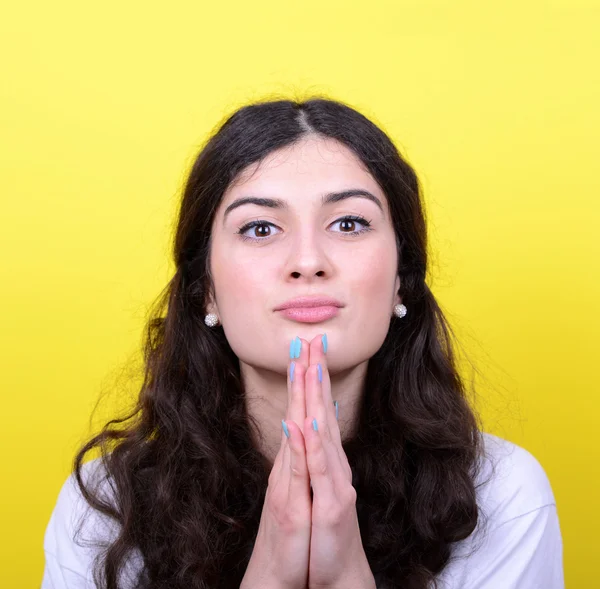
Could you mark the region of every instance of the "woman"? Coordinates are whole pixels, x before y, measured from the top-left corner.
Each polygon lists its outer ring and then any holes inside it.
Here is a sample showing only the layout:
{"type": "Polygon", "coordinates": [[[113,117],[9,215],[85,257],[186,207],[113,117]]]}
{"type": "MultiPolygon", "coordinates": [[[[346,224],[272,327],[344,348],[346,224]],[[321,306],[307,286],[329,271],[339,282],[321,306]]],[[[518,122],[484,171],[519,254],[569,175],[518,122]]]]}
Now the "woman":
{"type": "Polygon", "coordinates": [[[301,102],[282,100],[247,105],[228,118],[203,148],[191,171],[182,200],[174,246],[176,272],[149,323],[145,351],[145,378],[134,413],[110,422],[79,451],[46,530],[44,589],[99,587],[290,589],[319,588],[369,589],[563,588],[562,545],[554,496],[544,470],[530,452],[481,430],[456,367],[449,326],[425,281],[427,265],[426,225],[417,176],[383,131],[358,112],[339,102],[317,98],[301,102]],[[97,447],[102,457],[83,463],[84,456],[97,447]]]}

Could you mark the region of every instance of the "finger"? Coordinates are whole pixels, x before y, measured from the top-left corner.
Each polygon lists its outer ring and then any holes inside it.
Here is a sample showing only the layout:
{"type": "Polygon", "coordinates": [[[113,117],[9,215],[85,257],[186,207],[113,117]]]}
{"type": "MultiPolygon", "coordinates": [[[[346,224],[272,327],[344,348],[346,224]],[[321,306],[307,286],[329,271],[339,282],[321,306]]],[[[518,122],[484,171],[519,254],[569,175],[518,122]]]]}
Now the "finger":
{"type": "Polygon", "coordinates": [[[309,342],[305,339],[298,337],[301,343],[300,352],[300,358],[297,359],[305,365],[308,366],[309,362],[309,342]]]}
{"type": "MultiPolygon", "coordinates": [[[[281,433],[282,437],[280,450],[274,462],[278,462],[278,470],[279,475],[280,479],[286,471],[287,472],[290,467],[290,446],[288,442],[287,444],[288,437],[285,432],[283,425],[286,421],[282,420],[282,431],[281,433]]],[[[286,423],[289,435],[289,427],[286,423]]],[[[275,463],[273,467],[275,470],[275,463]]]]}
{"type": "MultiPolygon", "coordinates": [[[[326,416],[324,420],[327,424],[319,430],[322,431],[321,440],[326,453],[329,457],[334,473],[334,478],[339,481],[341,476],[345,481],[352,478],[351,469],[342,446],[341,435],[338,421],[336,417],[336,409],[331,399],[331,387],[329,373],[327,366],[327,356],[323,345],[322,338],[316,337],[310,343],[310,357],[311,365],[318,359],[321,366],[321,373],[322,381],[315,391],[311,387],[312,379],[309,372],[307,376],[306,394],[307,398],[307,415],[319,415],[319,411],[326,416]],[[310,400],[314,400],[316,408],[311,404],[310,400]]],[[[317,421],[321,422],[320,416],[317,421]]]]}
{"type": "Polygon", "coordinates": [[[306,461],[313,492],[313,504],[324,506],[334,505],[336,501],[336,487],[344,481],[335,449],[330,446],[330,452],[326,451],[321,434],[322,424],[317,421],[317,432],[314,428],[314,416],[308,415],[304,423],[304,436],[306,451],[306,461]]]}
{"type": "Polygon", "coordinates": [[[294,503],[303,499],[310,500],[310,479],[308,467],[306,460],[306,452],[304,438],[302,431],[295,422],[286,420],[290,436],[288,440],[289,452],[289,464],[287,474],[289,477],[288,500],[294,503]]]}
{"type": "MultiPolygon", "coordinates": [[[[326,415],[328,431],[328,438],[338,442],[341,448],[341,436],[338,423],[336,416],[336,409],[332,399],[330,377],[327,362],[327,356],[324,345],[324,339],[328,336],[324,333],[316,336],[310,343],[310,364],[321,364],[321,370],[322,380],[321,384],[322,392],[322,401],[324,405],[326,415]]],[[[309,413],[309,409],[307,405],[307,416],[309,413]]]]}
{"type": "Polygon", "coordinates": [[[309,358],[309,342],[301,337],[296,337],[290,341],[289,350],[289,358],[294,361],[302,363],[307,366],[309,358]]]}
{"type": "Polygon", "coordinates": [[[300,357],[291,359],[288,366],[287,382],[288,386],[288,401],[286,415],[285,419],[293,421],[297,424],[302,424],[306,416],[305,392],[304,387],[305,375],[308,358],[308,348],[304,339],[297,338],[301,345],[300,350],[300,357]]]}
{"type": "Polygon", "coordinates": [[[322,387],[319,381],[319,365],[311,364],[307,371],[305,381],[306,407],[306,411],[307,417],[316,418],[319,428],[319,433],[324,439],[331,440],[328,423],[326,410],[322,398],[322,387]]]}

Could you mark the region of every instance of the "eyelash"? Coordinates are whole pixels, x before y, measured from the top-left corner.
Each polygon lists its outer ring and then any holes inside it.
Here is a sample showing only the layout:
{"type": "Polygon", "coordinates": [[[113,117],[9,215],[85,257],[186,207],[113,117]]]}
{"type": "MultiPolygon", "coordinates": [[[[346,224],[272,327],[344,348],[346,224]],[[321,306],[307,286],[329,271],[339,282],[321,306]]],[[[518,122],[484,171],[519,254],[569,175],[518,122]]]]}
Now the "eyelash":
{"type": "MultiPolygon", "coordinates": [[[[256,220],[248,223],[239,228],[237,232],[243,241],[253,241],[255,242],[267,240],[270,236],[261,238],[245,236],[242,234],[249,229],[257,226],[268,225],[276,226],[274,224],[263,220],[256,220]]],[[[356,221],[364,225],[365,227],[359,231],[347,232],[340,232],[345,235],[354,236],[373,230],[370,226],[371,222],[359,216],[352,215],[350,216],[345,216],[334,221],[334,223],[347,220],[356,221]]]]}

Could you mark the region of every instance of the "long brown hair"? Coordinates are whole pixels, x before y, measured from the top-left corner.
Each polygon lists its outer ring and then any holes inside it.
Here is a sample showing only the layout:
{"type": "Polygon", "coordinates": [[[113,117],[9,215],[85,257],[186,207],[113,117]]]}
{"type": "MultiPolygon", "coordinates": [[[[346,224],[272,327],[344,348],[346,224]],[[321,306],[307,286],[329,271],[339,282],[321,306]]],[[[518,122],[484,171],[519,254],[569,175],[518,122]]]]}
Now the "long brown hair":
{"type": "Polygon", "coordinates": [[[176,272],[155,303],[147,324],[144,345],[144,378],[133,411],[109,422],[80,448],[72,464],[77,483],[89,505],[118,523],[119,534],[97,560],[94,573],[97,586],[116,589],[120,573],[135,548],[143,556],[144,566],[136,587],[151,589],[238,589],[246,569],[258,528],[268,477],[264,458],[252,444],[239,363],[220,327],[210,328],[204,324],[205,304],[213,287],[208,265],[211,222],[227,187],[246,166],[261,160],[273,151],[296,142],[309,132],[341,141],[359,157],[387,196],[398,250],[399,293],[409,312],[402,320],[392,321],[383,345],[368,363],[364,399],[354,434],[342,444],[352,468],[362,543],[379,588],[423,589],[435,583],[435,577],[448,563],[453,543],[470,536],[479,518],[475,484],[482,445],[479,423],[458,370],[450,328],[425,280],[427,267],[427,230],[420,186],[416,174],[385,133],[370,120],[343,102],[317,97],[308,100],[269,100],[246,105],[227,118],[204,144],[189,173],[179,211],[173,250],[176,272]],[[111,502],[94,493],[82,476],[83,458],[93,448],[101,451],[100,463],[116,494],[111,502]]]}

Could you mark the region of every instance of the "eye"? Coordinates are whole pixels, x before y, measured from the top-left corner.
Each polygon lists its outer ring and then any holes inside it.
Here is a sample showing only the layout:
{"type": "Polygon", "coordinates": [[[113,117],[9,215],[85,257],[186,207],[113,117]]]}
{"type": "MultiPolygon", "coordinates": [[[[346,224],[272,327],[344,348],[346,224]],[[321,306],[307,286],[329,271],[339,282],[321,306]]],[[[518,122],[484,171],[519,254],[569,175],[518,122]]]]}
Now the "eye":
{"type": "Polygon", "coordinates": [[[250,229],[258,227],[264,228],[268,227],[275,227],[274,224],[264,220],[256,220],[248,223],[239,228],[238,232],[243,240],[260,241],[270,236],[269,234],[265,235],[264,229],[261,232],[263,237],[253,237],[244,235],[244,233],[250,229]]]}
{"type": "MultiPolygon", "coordinates": [[[[237,232],[243,240],[260,241],[264,241],[272,235],[266,233],[264,228],[269,227],[276,227],[273,223],[263,220],[254,220],[240,227],[237,232]],[[258,227],[263,228],[261,237],[243,235],[249,230],[258,227]]],[[[364,226],[362,229],[350,231],[341,231],[340,233],[351,236],[355,236],[373,230],[370,226],[371,223],[362,217],[354,215],[351,215],[340,218],[332,223],[345,223],[347,228],[350,224],[353,228],[357,222],[364,226]]]]}
{"type": "Polygon", "coordinates": [[[348,225],[354,226],[357,222],[363,225],[364,227],[363,229],[350,231],[343,231],[341,232],[353,236],[354,236],[371,230],[370,226],[370,222],[363,218],[359,216],[351,215],[353,216],[346,216],[342,218],[335,221],[334,223],[345,223],[347,228],[348,225]]]}

